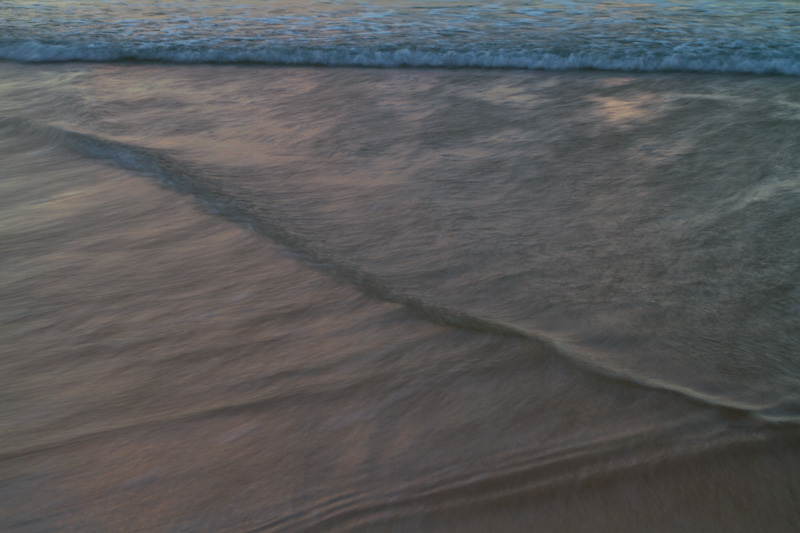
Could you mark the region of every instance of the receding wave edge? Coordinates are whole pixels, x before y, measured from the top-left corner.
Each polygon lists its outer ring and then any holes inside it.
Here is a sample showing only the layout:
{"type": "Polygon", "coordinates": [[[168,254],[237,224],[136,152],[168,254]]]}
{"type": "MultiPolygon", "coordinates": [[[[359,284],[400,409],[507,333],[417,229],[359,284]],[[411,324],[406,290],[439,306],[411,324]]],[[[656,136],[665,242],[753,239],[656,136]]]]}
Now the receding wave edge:
{"type": "Polygon", "coordinates": [[[670,391],[704,404],[723,409],[736,417],[747,414],[769,423],[800,424],[800,420],[792,406],[759,406],[745,405],[728,398],[709,394],[655,378],[635,376],[598,364],[595,359],[581,352],[580,348],[562,342],[543,333],[484,318],[463,310],[454,309],[428,298],[406,292],[359,266],[341,259],[303,235],[289,228],[277,217],[257,207],[244,193],[238,193],[231,187],[222,187],[213,170],[194,168],[159,150],[137,146],[15,117],[0,117],[0,130],[27,130],[52,142],[59,142],[82,155],[105,161],[124,169],[149,175],[168,188],[191,196],[209,211],[253,230],[284,246],[301,261],[330,272],[367,294],[382,300],[402,305],[415,315],[435,323],[481,332],[523,339],[566,359],[593,374],[647,388],[670,391]]]}

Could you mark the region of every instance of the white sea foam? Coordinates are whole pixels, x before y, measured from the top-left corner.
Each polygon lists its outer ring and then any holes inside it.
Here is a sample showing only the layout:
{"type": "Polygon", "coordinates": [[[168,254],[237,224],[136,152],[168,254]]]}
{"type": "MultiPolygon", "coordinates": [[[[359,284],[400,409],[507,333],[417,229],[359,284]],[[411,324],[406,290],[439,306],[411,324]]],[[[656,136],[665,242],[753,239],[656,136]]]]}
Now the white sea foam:
{"type": "Polygon", "coordinates": [[[800,60],[788,57],[772,57],[756,58],[741,54],[710,54],[702,57],[690,49],[668,54],[612,54],[591,50],[560,53],[519,50],[448,50],[404,48],[390,50],[338,47],[323,48],[261,45],[210,47],[199,39],[181,46],[169,46],[162,44],[143,44],[136,46],[118,46],[98,44],[49,44],[36,41],[0,44],[0,59],[21,62],[49,62],[72,61],[98,62],[115,61],[153,61],[171,63],[198,63],[219,64],[254,63],[273,65],[378,67],[385,68],[406,67],[559,70],[595,69],[600,70],[653,72],[678,72],[800,75],[800,60]]]}

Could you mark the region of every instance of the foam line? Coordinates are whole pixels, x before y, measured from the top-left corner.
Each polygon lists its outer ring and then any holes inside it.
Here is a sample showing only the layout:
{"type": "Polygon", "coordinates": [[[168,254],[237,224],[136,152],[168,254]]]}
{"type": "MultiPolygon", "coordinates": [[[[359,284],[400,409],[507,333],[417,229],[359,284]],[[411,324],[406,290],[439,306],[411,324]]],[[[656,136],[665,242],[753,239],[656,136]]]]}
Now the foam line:
{"type": "Polygon", "coordinates": [[[20,42],[0,42],[0,60],[32,63],[49,62],[155,62],[175,64],[258,64],[280,66],[312,66],[389,68],[516,69],[561,71],[568,70],[594,70],[636,72],[679,72],[800,76],[800,58],[789,55],[774,57],[759,57],[748,54],[739,55],[720,52],[701,56],[691,51],[662,53],[630,53],[621,57],[605,50],[577,50],[561,53],[512,49],[458,50],[418,48],[399,48],[390,50],[338,47],[315,48],[298,46],[222,47],[178,45],[168,47],[162,46],[98,44],[90,46],[86,44],[50,44],[31,40],[20,42]]]}

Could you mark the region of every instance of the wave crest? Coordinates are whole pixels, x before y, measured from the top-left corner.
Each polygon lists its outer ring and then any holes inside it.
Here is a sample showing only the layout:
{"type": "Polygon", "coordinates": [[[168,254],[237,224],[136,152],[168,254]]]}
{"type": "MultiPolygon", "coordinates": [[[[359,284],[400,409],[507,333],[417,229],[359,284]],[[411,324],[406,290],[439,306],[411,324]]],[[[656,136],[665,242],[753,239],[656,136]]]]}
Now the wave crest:
{"type": "Polygon", "coordinates": [[[413,67],[418,68],[568,70],[594,70],[648,72],[686,72],[800,76],[800,60],[789,57],[773,57],[757,58],[741,55],[711,54],[704,58],[690,53],[612,55],[605,50],[589,51],[580,50],[561,53],[518,50],[449,50],[407,48],[383,49],[334,47],[325,48],[274,46],[250,47],[199,47],[157,44],[118,46],[107,44],[49,44],[36,41],[0,43],[0,59],[27,63],[76,61],[85,62],[114,62],[119,61],[172,63],[177,64],[257,64],[281,66],[317,66],[390,68],[413,67]]]}

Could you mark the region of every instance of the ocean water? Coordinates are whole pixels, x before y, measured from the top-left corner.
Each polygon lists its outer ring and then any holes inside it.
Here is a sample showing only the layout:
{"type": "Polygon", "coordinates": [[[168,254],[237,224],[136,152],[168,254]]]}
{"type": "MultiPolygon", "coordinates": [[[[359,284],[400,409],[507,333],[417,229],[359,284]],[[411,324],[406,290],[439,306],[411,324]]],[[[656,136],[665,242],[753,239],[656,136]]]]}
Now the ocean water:
{"type": "Polygon", "coordinates": [[[616,0],[593,2],[504,0],[496,2],[389,0],[366,2],[347,0],[313,0],[301,3],[282,0],[254,0],[231,3],[209,0],[165,2],[145,1],[48,1],[8,0],[0,8],[0,58],[27,61],[162,61],[180,63],[254,63],[278,65],[327,65],[385,67],[491,67],[549,69],[587,68],[641,71],[677,71],[800,75],[800,8],[795,0],[746,1],[740,0],[655,1],[644,3],[616,0]]]}
{"type": "Polygon", "coordinates": [[[599,2],[275,2],[10,1],[0,4],[0,529],[10,531],[796,531],[800,528],[800,6],[795,1],[599,2]]]}

